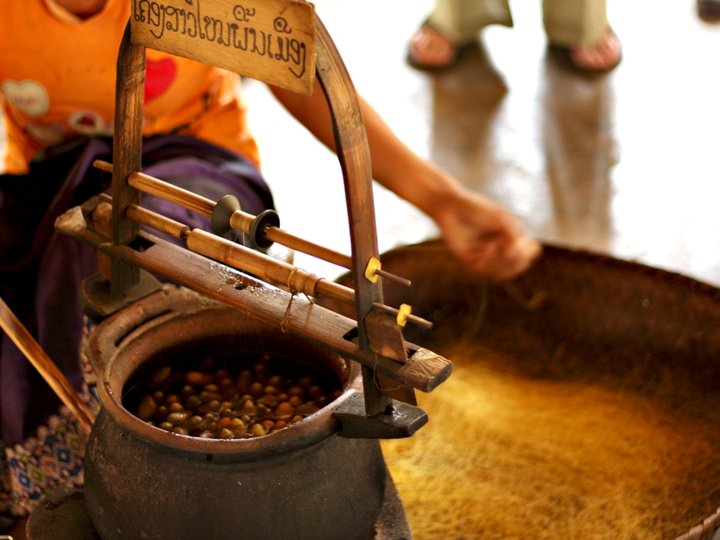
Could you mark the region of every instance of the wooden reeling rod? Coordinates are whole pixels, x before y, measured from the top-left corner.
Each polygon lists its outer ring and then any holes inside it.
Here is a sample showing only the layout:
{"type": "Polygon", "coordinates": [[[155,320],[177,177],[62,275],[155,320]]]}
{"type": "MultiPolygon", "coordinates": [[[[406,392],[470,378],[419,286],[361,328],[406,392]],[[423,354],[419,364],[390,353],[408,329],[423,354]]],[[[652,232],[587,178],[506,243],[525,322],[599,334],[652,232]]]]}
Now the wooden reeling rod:
{"type": "MultiPolygon", "coordinates": [[[[208,217],[212,216],[216,203],[202,196],[141,172],[135,171],[128,176],[127,182],[130,186],[144,193],[160,197],[194,212],[208,217]]],[[[278,227],[270,226],[264,232],[265,236],[270,240],[297,251],[302,252],[344,268],[351,269],[352,265],[351,257],[293,235],[278,227]]],[[[250,233],[253,220],[257,217],[240,210],[235,210],[230,217],[230,227],[246,233],[250,233]]],[[[408,286],[412,283],[406,279],[378,268],[374,272],[380,276],[408,286]]],[[[93,166],[105,172],[112,173],[113,165],[105,161],[96,160],[93,166]]]]}
{"type": "MultiPolygon", "coordinates": [[[[148,226],[185,242],[191,251],[247,272],[276,285],[281,285],[293,292],[303,293],[311,297],[322,296],[350,304],[354,304],[355,294],[353,289],[325,279],[294,266],[247,247],[200,229],[193,229],[186,225],[137,205],[130,205],[126,212],[126,217],[140,224],[148,226]]],[[[407,321],[429,329],[433,323],[415,315],[407,314],[407,321]]],[[[376,309],[398,315],[400,310],[377,302],[373,304],[376,309]]]]}

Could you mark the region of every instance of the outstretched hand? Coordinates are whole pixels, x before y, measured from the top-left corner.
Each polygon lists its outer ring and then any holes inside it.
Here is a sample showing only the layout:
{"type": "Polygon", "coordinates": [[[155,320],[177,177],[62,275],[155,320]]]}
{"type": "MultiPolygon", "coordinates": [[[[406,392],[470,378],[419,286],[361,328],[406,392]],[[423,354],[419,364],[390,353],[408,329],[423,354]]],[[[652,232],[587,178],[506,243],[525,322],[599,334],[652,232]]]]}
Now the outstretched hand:
{"type": "Polygon", "coordinates": [[[434,217],[451,251],[472,269],[485,277],[498,281],[514,277],[528,269],[541,253],[542,249],[540,243],[526,234],[518,221],[506,209],[482,195],[464,191],[456,194],[438,207],[434,217]]]}
{"type": "MultiPolygon", "coordinates": [[[[481,275],[494,280],[508,279],[525,271],[540,254],[541,246],[537,241],[527,236],[519,222],[501,206],[483,195],[466,190],[454,177],[418,155],[398,139],[374,109],[358,95],[372,157],[372,177],[394,193],[412,204],[432,218],[437,224],[450,248],[458,258],[481,275]]],[[[330,148],[334,148],[334,135],[325,98],[321,91],[310,97],[272,86],[273,93],[293,115],[330,148]]]]}

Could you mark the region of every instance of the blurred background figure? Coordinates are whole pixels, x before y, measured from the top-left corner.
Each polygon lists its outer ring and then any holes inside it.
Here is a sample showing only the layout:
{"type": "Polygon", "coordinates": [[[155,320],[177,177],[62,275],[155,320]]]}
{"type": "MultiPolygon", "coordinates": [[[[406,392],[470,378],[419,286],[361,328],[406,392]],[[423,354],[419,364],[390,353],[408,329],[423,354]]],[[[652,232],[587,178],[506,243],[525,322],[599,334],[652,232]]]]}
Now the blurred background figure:
{"type": "Polygon", "coordinates": [[[697,0],[697,8],[700,18],[708,22],[720,22],[720,0],[697,0]]]}
{"type": "MultiPolygon", "coordinates": [[[[475,45],[478,32],[489,25],[513,26],[513,20],[508,0],[435,0],[434,9],[411,38],[407,56],[409,64],[419,69],[436,70],[450,67],[456,63],[469,48],[475,45]]],[[[543,12],[543,23],[550,48],[573,67],[585,72],[601,72],[613,69],[621,60],[621,44],[607,21],[606,0],[544,0],[542,4],[543,12]]]]}

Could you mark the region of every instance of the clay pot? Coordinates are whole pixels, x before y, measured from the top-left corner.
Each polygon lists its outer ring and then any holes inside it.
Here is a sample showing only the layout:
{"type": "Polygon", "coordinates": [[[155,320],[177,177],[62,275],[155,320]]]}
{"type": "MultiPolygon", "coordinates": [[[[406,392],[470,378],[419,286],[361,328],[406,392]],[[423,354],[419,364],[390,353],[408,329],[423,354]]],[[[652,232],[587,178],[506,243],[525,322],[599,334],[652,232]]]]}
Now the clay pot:
{"type": "Polygon", "coordinates": [[[386,468],[377,439],[354,439],[341,437],[341,429],[333,410],[357,394],[360,383],[356,364],[185,289],[167,287],[106,319],[94,329],[88,342],[88,353],[98,378],[98,388],[102,406],[86,449],[85,498],[94,527],[104,540],[136,538],[169,539],[201,538],[216,539],[369,539],[383,502],[386,468]],[[123,407],[122,398],[127,380],[151,358],[178,347],[202,352],[264,350],[291,358],[312,358],[313,364],[338,378],[344,390],[340,397],[302,421],[266,436],[247,439],[203,439],[170,433],[143,422],[123,407]]]}

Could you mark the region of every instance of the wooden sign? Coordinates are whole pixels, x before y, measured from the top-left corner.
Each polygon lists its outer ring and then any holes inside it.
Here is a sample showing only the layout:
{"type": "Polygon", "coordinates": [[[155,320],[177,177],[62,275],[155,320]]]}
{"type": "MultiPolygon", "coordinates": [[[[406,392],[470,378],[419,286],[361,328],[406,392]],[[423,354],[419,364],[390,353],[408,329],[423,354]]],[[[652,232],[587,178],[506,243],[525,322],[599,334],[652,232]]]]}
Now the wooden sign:
{"type": "Polygon", "coordinates": [[[149,48],[192,59],[304,94],[312,94],[315,77],[315,30],[316,26],[314,6],[302,0],[132,0],[131,25],[132,42],[149,48]]]}

